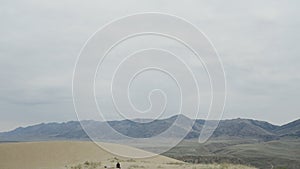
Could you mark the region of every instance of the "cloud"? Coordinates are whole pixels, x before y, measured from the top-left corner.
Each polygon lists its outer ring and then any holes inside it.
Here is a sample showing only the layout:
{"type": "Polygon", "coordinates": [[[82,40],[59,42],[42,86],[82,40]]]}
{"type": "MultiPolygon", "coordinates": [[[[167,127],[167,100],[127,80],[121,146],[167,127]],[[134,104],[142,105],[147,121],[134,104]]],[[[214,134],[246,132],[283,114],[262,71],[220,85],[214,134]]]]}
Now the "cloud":
{"type": "Polygon", "coordinates": [[[1,26],[0,31],[0,89],[1,121],[0,130],[5,130],[13,128],[18,124],[28,124],[49,121],[55,121],[76,120],[76,115],[72,106],[71,84],[73,69],[79,51],[88,37],[100,27],[113,19],[134,13],[152,11],[170,13],[187,19],[201,29],[212,41],[220,54],[226,72],[228,85],[228,101],[224,118],[245,117],[267,120],[279,124],[299,118],[300,114],[297,102],[300,94],[299,89],[300,84],[299,67],[300,60],[298,43],[300,39],[300,23],[297,19],[300,14],[298,8],[299,2],[294,0],[282,1],[255,1],[243,2],[235,0],[221,2],[211,1],[193,1],[185,2],[173,1],[152,1],[148,2],[134,1],[119,2],[107,1],[41,1],[31,0],[24,2],[12,0],[1,2],[0,13],[1,26]]]}

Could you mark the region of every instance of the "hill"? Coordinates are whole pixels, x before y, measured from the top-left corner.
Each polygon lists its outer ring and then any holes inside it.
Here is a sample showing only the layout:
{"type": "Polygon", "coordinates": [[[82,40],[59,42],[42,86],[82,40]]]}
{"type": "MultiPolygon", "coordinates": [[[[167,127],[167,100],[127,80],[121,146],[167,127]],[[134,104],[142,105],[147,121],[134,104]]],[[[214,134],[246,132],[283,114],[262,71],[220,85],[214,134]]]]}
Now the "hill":
{"type": "MultiPolygon", "coordinates": [[[[234,119],[230,120],[221,120],[218,127],[215,131],[212,137],[214,139],[242,138],[243,139],[253,139],[261,141],[267,141],[276,140],[287,136],[300,137],[300,120],[295,121],[282,126],[277,126],[267,122],[248,119],[234,119]]],[[[23,128],[18,128],[12,131],[0,133],[0,141],[30,141],[53,140],[89,140],[89,138],[82,128],[80,123],[77,120],[64,123],[44,123],[23,128]]],[[[112,121],[108,121],[108,124],[120,133],[130,137],[139,138],[146,138],[155,136],[169,128],[174,122],[178,116],[174,116],[169,118],[156,120],[148,123],[138,123],[130,120],[112,121]]],[[[193,120],[181,115],[181,123],[175,125],[172,137],[178,137],[187,131],[188,128],[192,126],[192,130],[186,135],[185,139],[197,139],[199,136],[205,120],[197,119],[193,125],[193,120]]],[[[102,122],[89,120],[91,121],[81,121],[87,130],[96,131],[100,139],[105,139],[110,140],[119,139],[118,135],[114,133],[108,132],[107,126],[102,122]]],[[[168,134],[163,136],[169,138],[168,134]]]]}
{"type": "Polygon", "coordinates": [[[265,142],[259,142],[251,140],[240,140],[236,139],[232,140],[223,140],[211,140],[203,144],[198,143],[197,141],[187,140],[184,141],[169,151],[163,154],[166,156],[178,159],[184,161],[194,163],[224,163],[228,162],[237,164],[241,164],[255,166],[259,168],[266,169],[285,169],[298,169],[300,165],[300,139],[282,139],[273,141],[265,142]]]}
{"type": "MultiPolygon", "coordinates": [[[[219,169],[223,168],[234,169],[252,169],[254,168],[238,165],[223,164],[217,165],[189,164],[166,157],[158,155],[157,156],[145,159],[140,159],[122,158],[111,154],[103,150],[91,142],[68,142],[65,141],[61,142],[41,142],[19,143],[6,143],[0,144],[0,168],[3,169],[55,169],[91,169],[110,168],[116,164],[116,162],[120,162],[123,169],[153,168],[178,169],[184,168],[188,169],[197,168],[201,169],[202,168],[219,169]]],[[[100,143],[111,148],[117,149],[121,152],[131,155],[141,154],[142,155],[150,153],[141,150],[125,146],[105,143],[100,143]]]]}
{"type": "MultiPolygon", "coordinates": [[[[139,138],[145,138],[155,136],[168,128],[175,122],[176,118],[181,118],[180,123],[175,123],[174,131],[169,135],[164,135],[164,139],[169,139],[180,136],[182,133],[187,132],[188,128],[192,128],[188,133],[183,142],[167,152],[164,155],[184,161],[194,163],[230,163],[255,166],[261,168],[268,168],[285,167],[293,169],[297,169],[300,164],[299,158],[300,151],[299,147],[300,129],[300,119],[281,126],[274,125],[267,122],[249,119],[239,119],[224,120],[220,121],[219,125],[208,142],[200,145],[197,141],[205,121],[200,119],[195,120],[194,125],[192,120],[182,115],[180,116],[175,116],[165,119],[154,120],[148,123],[137,123],[131,120],[109,121],[107,123],[117,131],[127,136],[139,138]]],[[[85,141],[89,141],[89,138],[78,121],[71,121],[63,123],[43,123],[36,125],[25,127],[20,127],[12,131],[0,133],[0,142],[23,141],[39,141],[62,140],[85,141]]],[[[100,140],[108,140],[112,141],[120,139],[115,133],[108,132],[107,125],[103,122],[89,120],[80,122],[89,130],[95,131],[100,140]]],[[[144,150],[154,152],[161,149],[166,145],[153,145],[152,147],[140,145],[144,150]]],[[[123,144],[131,145],[126,143],[121,140],[123,144]]],[[[142,118],[140,121],[144,121],[142,118]]]]}
{"type": "Polygon", "coordinates": [[[282,137],[294,137],[299,138],[300,136],[300,119],[298,120],[296,120],[292,122],[276,128],[275,130],[274,128],[274,131],[276,134],[281,136],[282,137]]]}

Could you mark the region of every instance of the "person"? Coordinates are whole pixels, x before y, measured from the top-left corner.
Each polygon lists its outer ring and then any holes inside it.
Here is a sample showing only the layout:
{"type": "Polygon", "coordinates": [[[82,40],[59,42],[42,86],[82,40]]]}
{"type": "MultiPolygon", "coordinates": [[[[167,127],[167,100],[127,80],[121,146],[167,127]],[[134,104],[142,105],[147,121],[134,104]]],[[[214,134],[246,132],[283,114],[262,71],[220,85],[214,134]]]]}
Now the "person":
{"type": "Polygon", "coordinates": [[[121,169],[121,166],[119,162],[116,164],[116,168],[118,169],[121,169]]]}

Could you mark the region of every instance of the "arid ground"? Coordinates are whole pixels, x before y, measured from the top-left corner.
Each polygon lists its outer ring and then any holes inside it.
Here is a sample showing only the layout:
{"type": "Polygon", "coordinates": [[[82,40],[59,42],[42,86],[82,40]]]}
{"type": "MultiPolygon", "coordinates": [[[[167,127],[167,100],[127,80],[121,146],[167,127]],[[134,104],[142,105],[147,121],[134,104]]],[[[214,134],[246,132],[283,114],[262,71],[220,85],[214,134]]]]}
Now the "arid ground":
{"type": "MultiPolygon", "coordinates": [[[[123,169],[136,169],[140,168],[142,169],[146,168],[153,169],[157,168],[174,169],[227,169],[251,169],[254,167],[226,164],[190,164],[166,157],[158,155],[154,157],[144,159],[122,158],[105,151],[95,144],[91,142],[84,142],[58,141],[56,142],[33,142],[11,143],[4,143],[0,144],[0,168],[3,169],[92,169],[113,168],[117,162],[120,162],[123,169]]],[[[137,154],[144,155],[149,153],[141,150],[125,146],[105,143],[105,145],[127,153],[130,155],[137,154]]]]}

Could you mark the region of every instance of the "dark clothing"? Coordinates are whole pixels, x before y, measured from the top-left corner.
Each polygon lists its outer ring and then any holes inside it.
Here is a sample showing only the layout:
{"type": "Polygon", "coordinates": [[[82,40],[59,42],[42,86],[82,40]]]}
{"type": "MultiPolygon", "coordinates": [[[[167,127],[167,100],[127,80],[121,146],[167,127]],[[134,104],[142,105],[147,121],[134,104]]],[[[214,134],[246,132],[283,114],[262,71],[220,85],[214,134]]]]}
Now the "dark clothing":
{"type": "Polygon", "coordinates": [[[116,166],[116,168],[120,169],[121,168],[120,163],[117,163],[116,166]]]}

